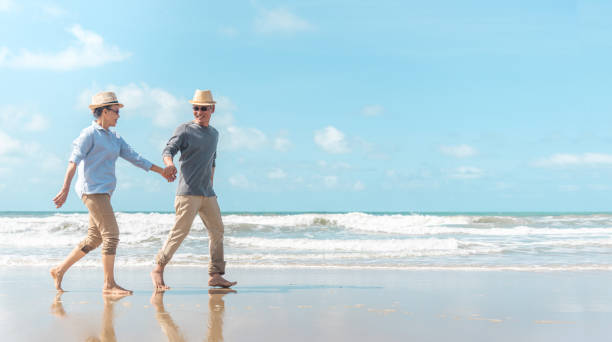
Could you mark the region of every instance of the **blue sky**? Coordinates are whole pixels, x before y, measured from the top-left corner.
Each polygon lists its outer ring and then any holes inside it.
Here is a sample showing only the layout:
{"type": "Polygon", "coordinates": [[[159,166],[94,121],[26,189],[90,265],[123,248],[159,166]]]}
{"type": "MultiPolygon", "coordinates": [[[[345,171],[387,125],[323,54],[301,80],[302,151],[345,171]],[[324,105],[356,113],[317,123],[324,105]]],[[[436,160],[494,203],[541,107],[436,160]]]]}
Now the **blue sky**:
{"type": "MultiPolygon", "coordinates": [[[[135,3],[113,2],[59,2],[0,0],[0,210],[54,210],[51,200],[61,186],[73,139],[92,121],[87,106],[94,92],[114,90],[125,105],[116,130],[141,154],[159,166],[161,149],[177,124],[191,120],[190,99],[195,89],[211,89],[219,104],[211,122],[221,133],[215,185],[222,211],[608,211],[612,202],[611,66],[612,50],[611,4],[603,1],[385,1],[367,2],[337,1],[183,1],[178,4],[156,1],[135,3]]],[[[145,172],[120,159],[117,164],[118,188],[112,199],[116,210],[171,211],[176,183],[168,184],[156,174],[145,172]]],[[[74,191],[62,210],[85,210],[74,191]]]]}

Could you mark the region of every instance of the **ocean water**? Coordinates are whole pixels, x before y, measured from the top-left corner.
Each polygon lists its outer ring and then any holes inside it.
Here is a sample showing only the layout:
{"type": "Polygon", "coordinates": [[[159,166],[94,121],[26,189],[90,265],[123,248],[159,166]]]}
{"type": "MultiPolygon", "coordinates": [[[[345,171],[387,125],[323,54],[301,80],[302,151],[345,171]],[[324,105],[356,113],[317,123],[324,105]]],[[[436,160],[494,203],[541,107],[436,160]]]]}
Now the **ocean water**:
{"type": "MultiPolygon", "coordinates": [[[[551,213],[495,214],[469,213],[443,213],[427,214],[405,213],[373,213],[352,212],[344,213],[224,213],[225,235],[225,256],[229,267],[328,268],[375,268],[408,269],[561,271],[568,270],[599,270],[612,271],[612,214],[551,213]]],[[[0,267],[47,266],[56,265],[87,235],[88,215],[84,213],[0,213],[0,267]]],[[[154,257],[162,245],[174,221],[174,213],[118,213],[116,215],[121,233],[117,259],[118,266],[152,266],[154,257]]],[[[191,232],[173,258],[172,264],[180,266],[206,266],[208,262],[208,237],[204,224],[196,217],[191,232]]],[[[79,262],[79,266],[101,267],[99,248],[79,262]]]]}

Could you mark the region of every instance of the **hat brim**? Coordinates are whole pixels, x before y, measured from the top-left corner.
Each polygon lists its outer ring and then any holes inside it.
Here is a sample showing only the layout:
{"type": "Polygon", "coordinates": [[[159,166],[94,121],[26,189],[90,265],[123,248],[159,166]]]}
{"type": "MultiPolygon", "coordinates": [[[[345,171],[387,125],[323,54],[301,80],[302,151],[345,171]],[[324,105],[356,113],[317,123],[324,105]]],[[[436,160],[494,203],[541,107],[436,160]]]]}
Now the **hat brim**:
{"type": "Polygon", "coordinates": [[[213,105],[217,103],[215,101],[207,102],[198,102],[191,100],[188,101],[192,104],[199,105],[213,105]]]}
{"type": "Polygon", "coordinates": [[[89,105],[89,107],[92,111],[93,110],[97,108],[113,105],[118,105],[120,109],[124,107],[124,105],[120,103],[103,103],[105,104],[89,105]]]}

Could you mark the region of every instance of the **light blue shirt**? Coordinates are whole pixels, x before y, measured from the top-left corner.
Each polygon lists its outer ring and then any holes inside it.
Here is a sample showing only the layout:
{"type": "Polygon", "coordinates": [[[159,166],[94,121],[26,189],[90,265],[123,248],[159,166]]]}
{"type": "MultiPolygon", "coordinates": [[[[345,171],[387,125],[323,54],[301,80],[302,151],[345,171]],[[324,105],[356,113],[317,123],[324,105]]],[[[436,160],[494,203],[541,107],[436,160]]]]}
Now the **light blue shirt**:
{"type": "Polygon", "coordinates": [[[95,120],[92,125],[82,130],[80,136],[73,141],[73,149],[69,161],[74,162],[78,167],[78,177],[75,185],[75,189],[79,197],[85,194],[94,194],[107,193],[111,196],[116,187],[115,164],[118,157],[121,157],[134,165],[147,171],[151,168],[153,164],[142,157],[136,152],[115,132],[102,128],[95,120]]]}

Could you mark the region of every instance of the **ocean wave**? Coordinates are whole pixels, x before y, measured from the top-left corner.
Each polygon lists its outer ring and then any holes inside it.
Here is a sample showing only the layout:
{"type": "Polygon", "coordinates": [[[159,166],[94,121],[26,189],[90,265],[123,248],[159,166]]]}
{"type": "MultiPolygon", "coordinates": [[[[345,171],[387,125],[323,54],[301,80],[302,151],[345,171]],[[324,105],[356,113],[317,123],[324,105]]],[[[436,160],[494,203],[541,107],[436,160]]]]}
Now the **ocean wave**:
{"type": "MultiPolygon", "coordinates": [[[[541,272],[572,272],[595,271],[612,271],[612,265],[591,263],[587,264],[514,264],[503,265],[497,264],[486,265],[470,264],[391,264],[381,263],[375,264],[364,262],[354,261],[350,263],[335,262],[314,258],[308,264],[305,260],[273,259],[260,260],[254,259],[246,259],[242,256],[236,257],[229,255],[227,259],[228,265],[232,269],[250,268],[279,269],[343,269],[376,270],[421,271],[475,271],[479,272],[496,271],[541,272]]],[[[0,259],[0,268],[25,267],[53,267],[61,262],[63,258],[55,257],[28,257],[16,255],[2,255],[0,259]]],[[[120,273],[124,268],[153,268],[153,259],[149,257],[128,257],[122,256],[116,259],[116,272],[120,273]]],[[[177,258],[172,260],[168,267],[179,267],[200,268],[205,271],[208,266],[208,258],[181,258],[177,253],[177,258]]],[[[101,260],[99,256],[84,258],[73,266],[74,270],[85,268],[95,268],[101,271],[102,265],[101,260]]]]}
{"type": "Polygon", "coordinates": [[[283,249],[298,250],[321,251],[344,251],[367,252],[387,252],[427,250],[457,250],[462,248],[462,243],[455,239],[438,239],[434,238],[426,239],[397,239],[375,240],[340,240],[296,239],[286,238],[270,239],[254,237],[242,238],[230,237],[225,240],[232,245],[271,250],[283,249]]]}
{"type": "MultiPolygon", "coordinates": [[[[376,215],[357,212],[341,214],[244,215],[224,215],[223,219],[227,233],[305,231],[337,229],[367,233],[384,234],[424,235],[459,234],[476,235],[515,235],[612,234],[612,216],[556,216],[530,217],[516,216],[479,216],[457,215],[445,216],[409,214],[376,215]]],[[[16,234],[34,232],[67,233],[86,232],[88,225],[88,214],[55,214],[50,216],[0,217],[0,234],[16,234]]],[[[118,212],[116,216],[122,234],[135,235],[151,235],[155,236],[166,234],[173,227],[175,214],[145,213],[124,213],[118,212]]],[[[192,229],[196,231],[205,231],[204,226],[199,218],[195,218],[192,229]]]]}

